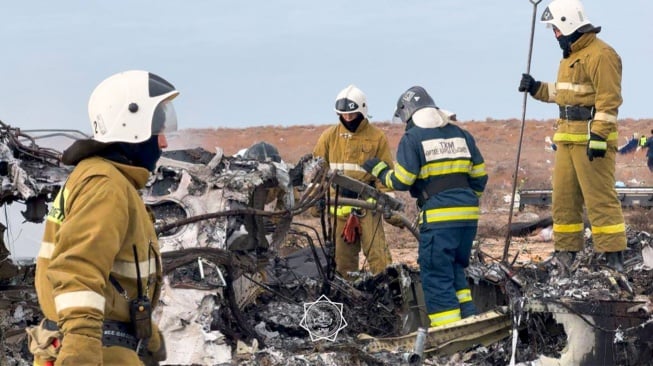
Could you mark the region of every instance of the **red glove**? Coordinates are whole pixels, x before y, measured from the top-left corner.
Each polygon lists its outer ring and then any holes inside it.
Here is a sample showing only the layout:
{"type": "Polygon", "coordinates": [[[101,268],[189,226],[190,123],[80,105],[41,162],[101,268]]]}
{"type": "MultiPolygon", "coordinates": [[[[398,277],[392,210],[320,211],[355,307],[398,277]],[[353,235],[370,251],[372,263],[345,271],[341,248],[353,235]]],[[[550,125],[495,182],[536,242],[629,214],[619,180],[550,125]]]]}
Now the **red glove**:
{"type": "Polygon", "coordinates": [[[360,238],[361,232],[361,228],[359,219],[357,215],[350,214],[345,224],[342,234],[342,236],[345,242],[351,244],[356,242],[360,238]]]}

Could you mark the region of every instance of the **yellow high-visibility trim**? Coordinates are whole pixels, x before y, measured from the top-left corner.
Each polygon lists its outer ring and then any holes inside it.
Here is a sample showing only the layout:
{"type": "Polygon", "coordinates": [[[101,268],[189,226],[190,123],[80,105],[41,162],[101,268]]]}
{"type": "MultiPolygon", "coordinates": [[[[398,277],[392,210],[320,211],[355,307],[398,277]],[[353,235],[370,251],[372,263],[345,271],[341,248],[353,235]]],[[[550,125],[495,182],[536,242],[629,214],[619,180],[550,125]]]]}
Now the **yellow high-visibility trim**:
{"type": "MultiPolygon", "coordinates": [[[[589,139],[587,133],[580,133],[576,134],[570,133],[562,133],[558,132],[554,134],[554,141],[559,141],[582,142],[587,142],[589,139]]],[[[618,132],[613,132],[608,135],[607,141],[617,140],[618,136],[618,132]]]]}
{"type": "MultiPolygon", "coordinates": [[[[471,206],[467,207],[456,207],[433,209],[425,210],[426,222],[429,223],[462,220],[473,220],[478,219],[480,215],[480,211],[479,207],[475,206],[471,206]]],[[[423,216],[420,216],[420,224],[423,220],[423,216]]]]}
{"type": "Polygon", "coordinates": [[[337,206],[337,208],[333,206],[329,206],[330,213],[339,217],[345,217],[350,215],[352,211],[355,207],[353,206],[346,205],[342,206],[337,206]]]}
{"type": "Polygon", "coordinates": [[[387,163],[381,161],[375,165],[372,170],[371,174],[375,176],[376,177],[378,177],[380,173],[384,170],[388,168],[388,167],[387,163]]]}
{"type": "Polygon", "coordinates": [[[592,226],[592,234],[612,234],[621,233],[625,232],[625,226],[624,222],[619,224],[603,226],[592,226]]]}
{"type": "Polygon", "coordinates": [[[105,300],[104,296],[92,291],[75,291],[73,292],[64,293],[54,297],[55,306],[57,313],[59,313],[69,308],[88,307],[96,309],[103,313],[104,313],[105,304],[105,300]]]}
{"type": "Polygon", "coordinates": [[[454,309],[450,310],[431,314],[429,314],[429,318],[431,322],[431,327],[444,325],[450,323],[463,319],[461,317],[461,313],[460,309],[454,309]]]}
{"type": "Polygon", "coordinates": [[[393,190],[395,189],[391,178],[393,175],[398,176],[395,174],[397,173],[392,170],[390,170],[385,176],[384,182],[383,182],[386,187],[393,190]]]}
{"type": "Polygon", "coordinates": [[[55,247],[53,243],[47,242],[42,242],[38,253],[38,257],[40,258],[51,259],[53,252],[55,247]]]}
{"type": "Polygon", "coordinates": [[[418,177],[421,179],[425,179],[430,177],[456,173],[469,173],[472,169],[470,160],[451,160],[453,161],[434,162],[424,165],[421,169],[418,177]]]}
{"type": "Polygon", "coordinates": [[[470,302],[472,301],[472,297],[471,290],[469,289],[461,289],[463,290],[458,290],[456,293],[459,303],[463,303],[470,302]]]}
{"type": "Polygon", "coordinates": [[[399,164],[397,162],[395,165],[396,170],[395,171],[395,175],[396,179],[400,181],[402,183],[409,186],[413,184],[416,179],[416,175],[412,173],[399,164]]]}
{"type": "Polygon", "coordinates": [[[584,229],[584,225],[583,223],[571,224],[555,224],[555,222],[553,226],[553,230],[554,232],[565,233],[575,233],[582,232],[584,229]]]}
{"type": "Polygon", "coordinates": [[[483,163],[476,165],[473,166],[471,172],[470,170],[469,174],[472,178],[476,178],[481,177],[487,175],[486,171],[485,170],[485,165],[486,164],[483,163]]]}
{"type": "Polygon", "coordinates": [[[68,197],[69,193],[67,189],[63,189],[58,192],[55,198],[52,203],[52,205],[49,211],[46,219],[54,223],[61,225],[64,219],[64,211],[65,201],[68,197]],[[64,206],[60,207],[60,205],[61,204],[64,206]],[[63,194],[63,200],[61,199],[63,194]]]}

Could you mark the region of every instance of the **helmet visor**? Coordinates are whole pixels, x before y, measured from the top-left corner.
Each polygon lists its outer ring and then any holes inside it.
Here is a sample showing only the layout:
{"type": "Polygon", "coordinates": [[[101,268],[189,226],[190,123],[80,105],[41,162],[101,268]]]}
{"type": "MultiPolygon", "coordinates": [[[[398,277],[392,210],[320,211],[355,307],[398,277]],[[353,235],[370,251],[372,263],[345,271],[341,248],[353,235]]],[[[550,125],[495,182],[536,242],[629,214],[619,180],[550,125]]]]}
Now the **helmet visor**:
{"type": "Polygon", "coordinates": [[[401,113],[399,108],[396,108],[393,114],[392,123],[404,123],[404,122],[402,118],[401,113]]]}
{"type": "Polygon", "coordinates": [[[165,100],[157,106],[153,115],[152,126],[152,135],[157,135],[177,131],[177,118],[175,110],[171,100],[165,100]]]}
{"type": "Polygon", "coordinates": [[[335,104],[335,109],[338,113],[342,114],[358,112],[359,106],[356,102],[346,98],[341,98],[343,99],[338,99],[335,104]]]}

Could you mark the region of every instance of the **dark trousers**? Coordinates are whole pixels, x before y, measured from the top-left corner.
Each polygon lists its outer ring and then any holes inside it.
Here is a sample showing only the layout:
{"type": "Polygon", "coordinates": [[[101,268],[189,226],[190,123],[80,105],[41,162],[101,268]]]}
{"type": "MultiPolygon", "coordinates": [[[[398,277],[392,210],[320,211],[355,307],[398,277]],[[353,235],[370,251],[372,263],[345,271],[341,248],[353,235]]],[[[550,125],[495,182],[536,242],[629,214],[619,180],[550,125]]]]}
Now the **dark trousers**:
{"type": "Polygon", "coordinates": [[[460,304],[457,295],[457,291],[470,288],[463,270],[469,265],[471,249],[477,230],[477,226],[469,226],[465,227],[421,229],[420,234],[419,252],[418,261],[426,305],[428,313],[432,314],[459,308],[460,304]]]}

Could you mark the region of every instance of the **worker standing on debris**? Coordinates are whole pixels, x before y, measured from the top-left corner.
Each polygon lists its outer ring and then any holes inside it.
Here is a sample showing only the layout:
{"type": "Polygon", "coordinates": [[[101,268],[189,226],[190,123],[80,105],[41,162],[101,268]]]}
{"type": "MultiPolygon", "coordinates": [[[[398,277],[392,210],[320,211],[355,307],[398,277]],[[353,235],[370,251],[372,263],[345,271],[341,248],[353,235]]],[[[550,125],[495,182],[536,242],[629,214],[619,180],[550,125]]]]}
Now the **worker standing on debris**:
{"type": "Polygon", "coordinates": [[[151,214],[139,195],[167,144],[165,133],[176,130],[176,115],[171,101],[179,94],[172,84],[157,75],[144,71],[125,71],[105,79],[93,90],[88,107],[94,138],[76,141],[63,153],[62,162],[75,167],[55,199],[48,215],[43,238],[37,261],[35,283],[39,304],[46,319],[38,326],[29,328],[30,350],[35,354],[35,365],[106,365],[141,365],[140,356],[149,363],[165,359],[165,348],[160,334],[151,319],[152,310],[158,302],[162,280],[162,267],[159,248],[151,214]]]}
{"type": "Polygon", "coordinates": [[[479,199],[488,181],[483,158],[471,133],[451,123],[450,113],[439,109],[425,89],[417,85],[410,88],[400,96],[395,113],[395,118],[406,124],[406,131],[399,143],[395,170],[377,157],[369,160],[363,165],[365,170],[378,177],[383,184],[395,190],[409,190],[421,211],[419,249],[418,260],[427,309],[432,326],[439,326],[476,314],[476,310],[464,271],[469,264],[471,249],[477,230],[479,215],[479,199]]]}
{"type": "MultiPolygon", "coordinates": [[[[339,118],[339,123],[323,132],[314,148],[313,156],[324,158],[332,170],[338,170],[347,176],[378,187],[382,191],[388,191],[388,189],[379,184],[375,177],[365,172],[361,166],[366,160],[375,157],[392,164],[392,156],[386,136],[382,131],[370,123],[367,116],[368,107],[365,94],[353,84],[342,90],[336,97],[335,110],[339,118]]],[[[348,273],[359,271],[359,254],[362,248],[373,274],[378,274],[393,262],[386,243],[382,220],[382,213],[362,209],[357,207],[341,205],[337,207],[330,207],[330,214],[337,217],[335,244],[335,253],[336,271],[344,277],[349,278],[348,273]]],[[[339,189],[340,197],[358,199],[358,193],[345,189],[339,189]]],[[[392,220],[392,224],[401,225],[392,220]]]]}
{"type": "Polygon", "coordinates": [[[556,255],[563,264],[570,265],[584,245],[583,202],[586,207],[589,220],[592,227],[593,244],[596,252],[605,253],[608,265],[618,270],[623,270],[623,252],[626,247],[625,224],[620,202],[615,189],[615,174],[617,143],[617,122],[618,108],[622,103],[621,88],[622,66],[621,58],[614,49],[596,36],[602,29],[591,24],[579,0],[553,0],[542,14],[541,21],[551,26],[563,52],[556,83],[537,82],[530,74],[523,74],[518,90],[527,93],[539,100],[558,104],[560,112],[553,140],[557,146],[553,176],[553,205],[554,235],[556,255]]]}

